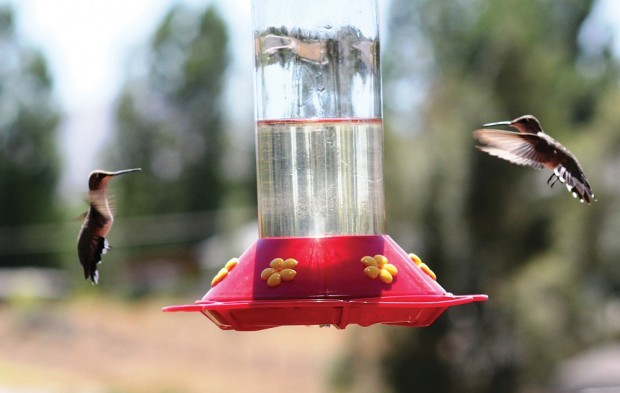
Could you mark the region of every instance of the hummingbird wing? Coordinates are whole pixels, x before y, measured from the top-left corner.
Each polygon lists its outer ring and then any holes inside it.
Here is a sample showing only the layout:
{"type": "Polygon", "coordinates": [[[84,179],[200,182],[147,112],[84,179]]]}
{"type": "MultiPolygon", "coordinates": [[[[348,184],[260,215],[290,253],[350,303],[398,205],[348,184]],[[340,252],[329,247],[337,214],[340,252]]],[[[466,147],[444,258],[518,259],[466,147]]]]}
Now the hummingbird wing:
{"type": "Polygon", "coordinates": [[[545,162],[549,159],[549,155],[544,148],[546,144],[545,140],[534,134],[530,134],[507,131],[492,129],[479,129],[473,132],[474,137],[487,146],[475,146],[479,149],[489,154],[506,160],[518,165],[526,165],[538,169],[542,169],[545,162]]]}
{"type": "Polygon", "coordinates": [[[103,190],[101,191],[97,191],[91,192],[91,195],[89,195],[89,202],[93,209],[108,220],[113,216],[114,210],[113,196],[106,191],[108,190],[103,190]]]}

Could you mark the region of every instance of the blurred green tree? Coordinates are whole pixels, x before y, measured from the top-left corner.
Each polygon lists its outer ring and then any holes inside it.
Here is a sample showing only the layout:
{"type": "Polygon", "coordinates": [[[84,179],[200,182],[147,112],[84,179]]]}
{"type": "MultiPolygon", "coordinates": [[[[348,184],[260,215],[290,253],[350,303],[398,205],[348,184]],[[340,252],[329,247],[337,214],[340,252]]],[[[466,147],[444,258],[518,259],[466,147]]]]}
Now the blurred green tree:
{"type": "Polygon", "coordinates": [[[222,160],[224,152],[224,134],[222,94],[229,57],[227,51],[228,36],[224,22],[212,6],[201,13],[178,5],[168,12],[152,38],[146,56],[146,74],[131,79],[122,93],[117,108],[117,132],[113,142],[111,162],[116,167],[143,166],[144,172],[119,186],[120,209],[131,215],[173,212],[186,212],[217,209],[225,192],[225,180],[222,174],[222,160]]]}
{"type": "MultiPolygon", "coordinates": [[[[132,72],[120,96],[116,109],[116,133],[111,143],[107,165],[113,168],[142,167],[142,172],[117,181],[114,191],[119,215],[127,218],[115,228],[118,235],[141,247],[133,248],[131,257],[117,253],[118,258],[134,261],[175,260],[174,268],[195,269],[198,259],[193,246],[214,233],[216,225],[215,211],[220,207],[229,187],[224,166],[226,143],[225,107],[223,93],[227,67],[229,63],[228,35],[225,23],[213,5],[201,10],[186,6],[178,5],[171,8],[153,34],[146,49],[131,64],[132,72]],[[142,216],[136,220],[129,220],[127,216],[142,216]]],[[[134,264],[138,281],[151,269],[157,269],[157,264],[134,264]]],[[[117,264],[126,267],[132,270],[131,264],[117,264]]],[[[151,285],[145,280],[141,280],[143,285],[151,285]]]]}
{"type": "Polygon", "coordinates": [[[0,63],[0,204],[2,211],[0,215],[0,266],[57,266],[59,259],[46,252],[55,247],[46,233],[38,230],[37,224],[55,222],[59,217],[56,190],[60,175],[60,159],[57,143],[57,129],[60,119],[60,113],[52,95],[52,81],[44,56],[37,50],[26,46],[20,39],[15,30],[12,10],[4,5],[0,10],[0,51],[2,59],[0,63]]]}
{"type": "Polygon", "coordinates": [[[558,362],[590,345],[618,335],[620,330],[602,316],[618,297],[620,280],[617,267],[612,267],[620,254],[603,228],[618,229],[618,187],[601,175],[604,167],[609,178],[618,178],[617,159],[612,146],[618,146],[620,115],[611,109],[618,101],[618,66],[610,51],[610,37],[590,19],[594,1],[553,1],[543,0],[475,1],[393,0],[391,8],[387,48],[384,57],[384,97],[388,130],[386,142],[386,193],[390,227],[400,243],[411,248],[435,270],[443,287],[454,293],[489,293],[489,303],[452,308],[430,328],[411,330],[385,328],[392,345],[383,358],[384,378],[395,392],[513,392],[544,388],[558,362]],[[527,113],[535,114],[549,133],[567,145],[579,157],[601,201],[590,207],[578,204],[561,186],[550,190],[545,183],[548,174],[516,166],[475,151],[471,132],[487,121],[508,120],[527,113]],[[401,195],[412,195],[405,202],[401,195]]]}
{"type": "Polygon", "coordinates": [[[117,135],[113,143],[113,161],[116,166],[142,166],[145,171],[120,187],[121,208],[129,214],[148,214],[216,209],[225,190],[222,169],[224,135],[222,93],[226,68],[228,63],[227,46],[228,37],[224,23],[213,7],[201,13],[178,6],[170,10],[152,38],[146,57],[146,75],[129,81],[120,98],[117,111],[117,135]]]}

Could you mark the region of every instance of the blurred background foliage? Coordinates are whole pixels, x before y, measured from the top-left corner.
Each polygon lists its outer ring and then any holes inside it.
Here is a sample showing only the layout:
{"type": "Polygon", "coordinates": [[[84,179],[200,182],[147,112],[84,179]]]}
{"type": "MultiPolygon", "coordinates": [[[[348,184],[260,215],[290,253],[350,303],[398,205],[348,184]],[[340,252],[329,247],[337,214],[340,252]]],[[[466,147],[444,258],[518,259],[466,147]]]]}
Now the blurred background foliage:
{"type": "Polygon", "coordinates": [[[620,140],[618,102],[618,62],[610,53],[611,40],[588,19],[593,1],[503,1],[451,2],[395,0],[392,4],[385,61],[385,97],[393,96],[390,89],[402,89],[403,82],[421,96],[421,102],[391,108],[386,98],[388,199],[390,223],[409,224],[417,230],[410,247],[429,261],[443,286],[456,293],[488,293],[492,301],[482,305],[453,310],[431,328],[401,332],[393,337],[393,349],[383,357],[387,380],[393,381],[394,391],[405,392],[417,385],[421,391],[460,392],[496,392],[529,391],[544,385],[557,362],[600,342],[618,338],[620,327],[609,310],[617,310],[620,285],[617,249],[609,239],[618,237],[618,144],[620,140]],[[536,114],[547,131],[574,151],[595,185],[599,202],[591,206],[581,205],[558,186],[551,191],[545,184],[546,174],[510,165],[474,150],[470,131],[489,121],[508,120],[526,113],[536,114]]]}
{"type": "Polygon", "coordinates": [[[116,107],[116,134],[108,146],[108,159],[103,162],[112,167],[141,167],[145,170],[139,176],[119,182],[116,195],[119,214],[127,216],[142,216],[141,220],[129,220],[121,233],[133,239],[137,247],[130,254],[120,256],[126,268],[133,268],[129,286],[148,290],[154,279],[165,276],[158,271],[196,274],[196,247],[199,242],[215,234],[215,212],[222,207],[222,200],[228,195],[231,182],[225,177],[224,164],[226,137],[224,118],[223,90],[229,61],[228,48],[228,35],[224,21],[213,6],[199,12],[187,7],[175,6],[168,12],[148,43],[143,55],[137,61],[144,71],[130,76],[116,107]],[[154,259],[159,260],[158,264],[149,264],[154,259]]]}
{"type": "Polygon", "coordinates": [[[19,266],[28,265],[57,266],[59,262],[53,255],[30,255],[29,250],[47,250],[53,247],[50,237],[37,236],[33,245],[20,229],[25,225],[34,225],[34,230],[41,234],[47,227],[41,224],[56,222],[60,219],[60,208],[56,192],[57,183],[60,177],[61,159],[57,145],[57,129],[61,115],[60,109],[51,94],[52,82],[45,59],[40,51],[26,46],[16,38],[12,10],[0,6],[0,49],[3,57],[0,63],[0,205],[2,209],[0,216],[0,248],[6,250],[0,260],[0,266],[19,266]]]}
{"type": "MultiPolygon", "coordinates": [[[[560,362],[591,347],[620,340],[620,155],[620,100],[618,55],[611,52],[612,36],[591,17],[596,2],[548,0],[464,1],[392,0],[384,30],[383,75],[386,137],[384,145],[389,234],[406,249],[417,253],[438,275],[440,284],[454,293],[488,293],[490,302],[451,309],[429,329],[380,328],[386,342],[375,365],[384,390],[399,392],[489,392],[545,392],[560,362]],[[538,116],[546,130],[577,155],[599,200],[591,206],[581,205],[560,187],[548,189],[544,173],[521,168],[477,152],[470,132],[486,122],[512,119],[527,112],[538,116]]],[[[239,229],[256,217],[254,161],[240,158],[237,133],[244,134],[247,156],[253,151],[253,126],[250,120],[235,131],[227,121],[224,88],[231,59],[227,26],[214,5],[200,9],[177,5],[170,10],[132,64],[114,109],[115,132],[101,151],[101,166],[113,169],[142,167],[144,172],[113,180],[119,217],[114,230],[119,247],[107,256],[101,286],[129,296],[185,292],[199,297],[213,270],[226,260],[205,261],[219,246],[210,241],[239,229]]],[[[68,288],[84,288],[72,244],[81,224],[70,219],[79,213],[64,202],[57,190],[62,168],[58,145],[58,126],[63,112],[51,95],[52,79],[41,52],[26,45],[14,34],[12,10],[0,8],[0,179],[0,268],[54,267],[69,271],[68,288]]],[[[354,345],[337,362],[329,390],[363,392],[375,387],[362,370],[369,358],[354,345]]],[[[233,243],[222,252],[240,253],[248,244],[233,243]]]]}

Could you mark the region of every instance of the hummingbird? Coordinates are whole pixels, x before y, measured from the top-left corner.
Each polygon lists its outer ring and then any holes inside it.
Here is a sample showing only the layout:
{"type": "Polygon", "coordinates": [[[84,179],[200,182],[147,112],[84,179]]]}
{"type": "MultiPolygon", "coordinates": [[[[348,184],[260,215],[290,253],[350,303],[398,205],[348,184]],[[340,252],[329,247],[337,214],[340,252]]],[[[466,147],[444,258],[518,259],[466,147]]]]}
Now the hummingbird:
{"type": "Polygon", "coordinates": [[[108,183],[112,177],[123,174],[142,170],[139,168],[134,168],[114,172],[99,170],[95,170],[90,173],[88,184],[89,190],[88,194],[89,208],[87,212],[79,234],[77,247],[79,260],[84,270],[85,279],[90,279],[93,284],[97,284],[99,275],[97,269],[97,264],[101,262],[101,255],[104,254],[111,248],[106,238],[112,226],[114,218],[109,202],[107,192],[107,187],[108,183]]]}
{"type": "Polygon", "coordinates": [[[546,168],[553,171],[547,182],[552,187],[558,180],[565,185],[569,192],[581,202],[587,202],[596,201],[594,194],[579,163],[574,155],[564,146],[544,132],[538,119],[531,115],[524,115],[513,120],[496,122],[484,124],[483,127],[490,127],[502,125],[515,128],[518,132],[493,129],[479,129],[473,132],[473,136],[486,146],[475,146],[479,149],[489,154],[506,160],[518,165],[526,165],[538,169],[546,168]]]}

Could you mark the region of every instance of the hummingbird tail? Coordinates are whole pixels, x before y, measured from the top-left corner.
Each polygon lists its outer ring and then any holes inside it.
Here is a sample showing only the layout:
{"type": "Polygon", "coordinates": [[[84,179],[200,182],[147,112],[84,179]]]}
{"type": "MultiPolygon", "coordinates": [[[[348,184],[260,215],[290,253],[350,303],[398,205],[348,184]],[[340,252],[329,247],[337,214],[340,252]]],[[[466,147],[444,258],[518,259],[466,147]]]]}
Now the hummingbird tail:
{"type": "Polygon", "coordinates": [[[94,284],[98,284],[99,277],[99,273],[96,266],[102,261],[102,254],[105,254],[111,248],[106,238],[101,236],[95,236],[88,244],[88,248],[84,250],[86,254],[81,262],[83,266],[85,279],[90,280],[94,284]]]}
{"type": "Polygon", "coordinates": [[[552,176],[556,176],[556,181],[558,180],[562,183],[564,183],[568,191],[576,198],[583,202],[589,203],[596,200],[595,196],[586,179],[585,174],[581,172],[572,174],[567,168],[562,165],[558,165],[554,170],[552,176]]]}

